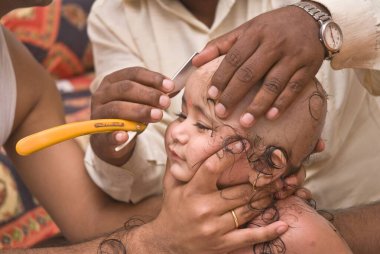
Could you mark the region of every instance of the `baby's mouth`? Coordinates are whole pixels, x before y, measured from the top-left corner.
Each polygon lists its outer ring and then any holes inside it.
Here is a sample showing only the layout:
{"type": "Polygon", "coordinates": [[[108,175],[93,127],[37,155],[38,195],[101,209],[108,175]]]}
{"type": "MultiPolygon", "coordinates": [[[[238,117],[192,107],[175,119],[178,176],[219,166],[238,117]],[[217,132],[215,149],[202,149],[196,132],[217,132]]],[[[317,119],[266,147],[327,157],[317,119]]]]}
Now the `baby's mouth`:
{"type": "Polygon", "coordinates": [[[174,147],[170,147],[169,145],[170,158],[174,160],[185,160],[175,151],[174,147]]]}

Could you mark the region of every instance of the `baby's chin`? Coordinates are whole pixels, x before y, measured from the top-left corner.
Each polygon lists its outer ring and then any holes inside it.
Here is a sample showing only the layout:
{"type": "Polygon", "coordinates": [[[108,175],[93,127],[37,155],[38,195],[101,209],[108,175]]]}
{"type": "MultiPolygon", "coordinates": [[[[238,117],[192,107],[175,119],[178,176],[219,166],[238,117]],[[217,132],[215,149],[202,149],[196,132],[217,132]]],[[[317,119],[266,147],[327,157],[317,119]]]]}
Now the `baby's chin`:
{"type": "Polygon", "coordinates": [[[194,174],[190,169],[185,168],[177,163],[173,163],[173,164],[168,165],[167,170],[169,170],[172,176],[177,180],[183,182],[189,182],[192,178],[194,174]]]}

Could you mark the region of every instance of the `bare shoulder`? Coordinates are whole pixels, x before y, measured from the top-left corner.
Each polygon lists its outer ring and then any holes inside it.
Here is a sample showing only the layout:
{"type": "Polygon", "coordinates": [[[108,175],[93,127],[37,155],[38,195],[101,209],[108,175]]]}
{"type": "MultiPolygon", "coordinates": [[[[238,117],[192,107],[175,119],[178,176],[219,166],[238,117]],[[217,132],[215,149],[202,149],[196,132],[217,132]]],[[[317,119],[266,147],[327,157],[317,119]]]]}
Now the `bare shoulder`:
{"type": "Polygon", "coordinates": [[[61,109],[60,98],[54,81],[50,75],[34,58],[23,44],[9,31],[3,28],[5,38],[7,42],[8,50],[11,58],[16,79],[17,89],[17,94],[16,111],[12,136],[17,139],[24,135],[38,131],[46,127],[39,124],[45,122],[45,123],[50,121],[48,117],[51,115],[59,113],[61,109]],[[29,128],[22,128],[27,125],[29,128]],[[44,121],[39,120],[44,119],[44,121]]]}
{"type": "Polygon", "coordinates": [[[305,201],[297,197],[293,196],[283,200],[278,201],[277,205],[280,217],[280,220],[284,221],[289,224],[290,228],[281,238],[285,244],[287,252],[285,252],[291,254],[302,253],[316,254],[319,253],[352,253],[343,239],[331,223],[322,216],[314,209],[304,202],[305,201]]]}

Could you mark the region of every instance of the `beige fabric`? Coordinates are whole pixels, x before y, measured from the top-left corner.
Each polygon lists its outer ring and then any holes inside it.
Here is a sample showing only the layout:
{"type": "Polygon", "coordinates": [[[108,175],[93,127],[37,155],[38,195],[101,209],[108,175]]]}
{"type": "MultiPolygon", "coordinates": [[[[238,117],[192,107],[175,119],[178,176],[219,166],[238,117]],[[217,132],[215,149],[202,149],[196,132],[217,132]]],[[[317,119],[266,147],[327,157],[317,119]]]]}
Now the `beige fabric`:
{"type": "MultiPolygon", "coordinates": [[[[380,186],[377,182],[380,177],[380,110],[374,99],[369,93],[380,95],[380,64],[379,45],[375,46],[379,30],[376,26],[380,13],[374,10],[379,7],[379,1],[349,0],[341,4],[326,0],[322,2],[338,20],[344,31],[344,49],[333,61],[334,67],[342,70],[333,70],[328,62],[324,63],[317,76],[327,90],[329,96],[328,117],[325,129],[322,137],[326,140],[327,148],[324,152],[311,157],[308,166],[306,186],[312,191],[319,208],[333,208],[344,207],[380,199],[380,186]],[[368,29],[356,30],[354,23],[362,25],[368,29]],[[352,8],[355,4],[361,8],[352,8]],[[357,69],[342,69],[352,67],[357,69]]],[[[201,50],[208,41],[234,28],[259,14],[293,2],[281,0],[224,0],[219,2],[215,22],[210,29],[193,17],[178,1],[168,0],[96,0],[89,18],[89,34],[94,47],[97,78],[93,85],[95,90],[103,76],[119,69],[132,66],[143,66],[151,70],[160,72],[171,77],[187,58],[195,51],[201,50]]],[[[147,131],[138,136],[139,152],[135,152],[131,160],[121,170],[108,165],[108,169],[100,168],[99,161],[89,147],[88,152],[92,167],[88,167],[91,177],[109,194],[121,200],[136,202],[144,196],[141,192],[151,194],[152,184],[146,188],[140,187],[141,176],[146,177],[151,174],[156,176],[156,182],[160,181],[165,167],[165,155],[163,137],[167,124],[175,118],[174,113],[180,111],[180,95],[173,99],[171,106],[165,114],[162,123],[150,124],[147,131]],[[96,174],[111,168],[118,171],[118,178],[124,177],[131,184],[122,186],[123,181],[113,182],[111,174],[96,174]],[[133,186],[140,186],[136,194],[133,186]],[[156,173],[161,170],[161,174],[156,173]]]]}
{"type": "Polygon", "coordinates": [[[16,94],[17,92],[16,81],[12,63],[8,50],[7,44],[3,32],[4,27],[0,26],[0,146],[4,144],[8,138],[11,132],[14,120],[16,105],[16,94]]]}

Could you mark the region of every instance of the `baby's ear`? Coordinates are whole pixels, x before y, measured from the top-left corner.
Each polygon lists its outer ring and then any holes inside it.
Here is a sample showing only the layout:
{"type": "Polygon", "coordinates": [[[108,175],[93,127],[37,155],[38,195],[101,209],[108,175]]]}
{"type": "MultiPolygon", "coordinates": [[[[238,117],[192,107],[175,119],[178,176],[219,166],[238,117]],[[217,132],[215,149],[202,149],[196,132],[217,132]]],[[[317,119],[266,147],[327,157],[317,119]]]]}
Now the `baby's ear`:
{"type": "Polygon", "coordinates": [[[269,152],[266,158],[266,162],[268,169],[265,170],[265,173],[259,173],[255,168],[251,171],[249,175],[249,179],[250,183],[257,187],[262,187],[271,183],[278,179],[283,175],[284,175],[287,169],[287,158],[284,152],[280,148],[273,147],[271,152],[269,152]]]}
{"type": "Polygon", "coordinates": [[[279,169],[286,169],[287,163],[287,158],[285,154],[281,149],[275,148],[271,154],[271,158],[270,159],[272,163],[274,168],[279,169]]]}

